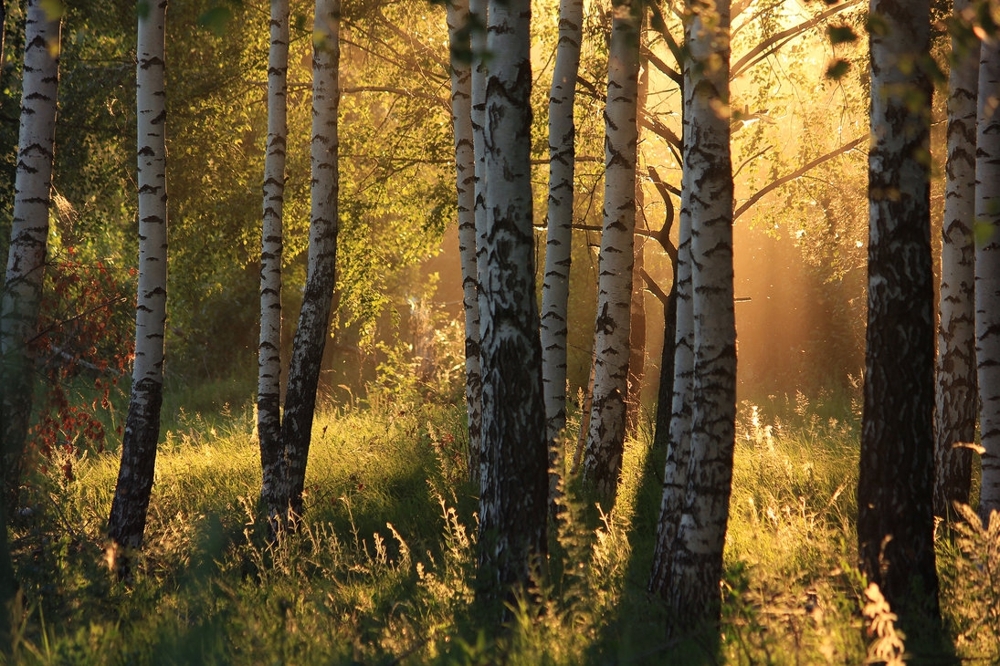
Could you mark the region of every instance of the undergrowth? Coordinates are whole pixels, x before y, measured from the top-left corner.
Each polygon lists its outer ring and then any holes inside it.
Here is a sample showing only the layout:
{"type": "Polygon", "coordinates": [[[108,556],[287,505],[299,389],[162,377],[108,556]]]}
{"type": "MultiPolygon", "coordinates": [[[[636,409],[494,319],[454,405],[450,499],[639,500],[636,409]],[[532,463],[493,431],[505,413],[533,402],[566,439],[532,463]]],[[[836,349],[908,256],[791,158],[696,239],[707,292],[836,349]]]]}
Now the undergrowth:
{"type": "MultiPolygon", "coordinates": [[[[855,566],[854,525],[858,419],[849,407],[814,406],[802,397],[741,406],[724,577],[722,626],[718,637],[668,639],[664,606],[647,592],[665,452],[653,448],[651,433],[642,430],[628,443],[618,501],[605,515],[570,482],[564,485],[558,521],[552,530],[547,575],[539,578],[538,599],[513,605],[510,624],[503,630],[475,605],[476,499],[465,477],[466,444],[460,410],[428,404],[403,404],[375,395],[367,405],[324,410],[316,420],[306,487],[306,511],[300,530],[269,542],[257,516],[259,461],[251,410],[203,415],[178,411],[161,447],[145,543],[130,587],[115,581],[106,568],[103,531],[117,471],[115,455],[72,451],[73,478],[55,472],[37,477],[10,535],[25,602],[10,662],[30,664],[716,664],[862,664],[872,655],[919,653],[919,641],[886,632],[892,609],[881,608],[855,566]]],[[[944,614],[959,658],[996,663],[1000,641],[1000,517],[985,526],[972,520],[938,536],[944,614]]]]}

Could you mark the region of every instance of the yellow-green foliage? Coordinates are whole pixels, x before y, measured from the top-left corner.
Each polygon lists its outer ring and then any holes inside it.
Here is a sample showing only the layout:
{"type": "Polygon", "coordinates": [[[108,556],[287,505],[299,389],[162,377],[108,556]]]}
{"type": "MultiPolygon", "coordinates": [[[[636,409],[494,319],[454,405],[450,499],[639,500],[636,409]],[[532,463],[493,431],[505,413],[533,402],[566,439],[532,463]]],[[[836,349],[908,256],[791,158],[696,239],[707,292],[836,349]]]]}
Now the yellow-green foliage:
{"type": "MultiPolygon", "coordinates": [[[[28,495],[30,514],[16,517],[10,535],[27,605],[19,626],[12,662],[32,664],[337,664],[341,663],[534,664],[630,663],[665,664],[861,664],[887,646],[899,653],[885,622],[893,610],[877,605],[856,570],[853,525],[857,453],[856,417],[796,398],[794,405],[741,406],[724,579],[722,632],[712,637],[668,638],[664,607],[646,592],[661,489],[663,456],[645,430],[628,442],[618,503],[607,515],[567,482],[546,568],[539,568],[536,587],[510,606],[506,629],[475,603],[475,491],[464,482],[465,441],[459,408],[391,402],[385,395],[364,406],[330,409],[317,415],[309,467],[305,518],[298,532],[269,543],[255,513],[260,467],[250,412],[211,419],[179,413],[160,450],[145,547],[131,588],[113,580],[104,565],[103,529],[118,466],[113,454],[74,460],[75,479],[44,475],[28,495]]],[[[1000,631],[1000,518],[986,528],[971,519],[938,539],[943,609],[960,657],[996,662],[1000,631]]],[[[906,649],[917,654],[920,646],[907,639],[906,649]]]]}

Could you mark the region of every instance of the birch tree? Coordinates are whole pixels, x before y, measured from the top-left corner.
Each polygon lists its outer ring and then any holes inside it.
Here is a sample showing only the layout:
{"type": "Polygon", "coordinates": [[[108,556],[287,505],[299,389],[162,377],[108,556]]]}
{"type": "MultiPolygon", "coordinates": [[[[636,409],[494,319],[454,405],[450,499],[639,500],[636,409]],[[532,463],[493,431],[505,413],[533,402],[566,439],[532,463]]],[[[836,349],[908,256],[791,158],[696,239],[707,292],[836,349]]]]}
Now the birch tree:
{"type": "MultiPolygon", "coordinates": [[[[665,315],[665,331],[674,334],[674,345],[665,345],[673,350],[672,368],[673,388],[669,397],[661,388],[657,424],[656,440],[658,444],[666,443],[667,456],[665,465],[662,497],[654,550],[654,559],[649,590],[667,600],[673,587],[672,566],[677,535],[687,490],[687,479],[690,454],[690,434],[694,362],[694,330],[692,293],[691,224],[691,207],[683,205],[685,195],[690,198],[691,186],[682,175],[682,206],[679,216],[679,237],[675,262],[674,285],[671,291],[673,314],[672,323],[669,299],[665,315]],[[669,419],[659,417],[669,403],[669,419]]],[[[664,361],[661,372],[665,372],[668,366],[664,361]]]]}
{"type": "MultiPolygon", "coordinates": [[[[979,62],[979,49],[966,48],[957,37],[952,39],[952,51],[955,57],[950,71],[948,89],[946,187],[942,233],[941,270],[936,380],[934,513],[940,517],[950,516],[952,502],[969,503],[973,452],[966,445],[975,439],[978,400],[975,347],[975,254],[973,223],[975,207],[976,127],[979,62]]],[[[957,16],[969,6],[968,0],[955,0],[954,12],[957,16]]]]}
{"type": "Polygon", "coordinates": [[[451,55],[451,97],[455,152],[459,247],[463,285],[463,306],[465,317],[465,390],[469,428],[469,441],[468,464],[470,477],[478,479],[481,442],[482,377],[480,364],[478,282],[476,247],[476,163],[474,148],[472,113],[472,73],[471,60],[473,56],[470,33],[478,28],[470,21],[469,0],[455,0],[447,5],[447,22],[451,55]]]}
{"type": "Polygon", "coordinates": [[[735,430],[736,365],[732,243],[733,187],[730,148],[729,99],[729,3],[725,0],[713,3],[690,3],[691,18],[686,25],[685,40],[691,55],[684,70],[684,181],[683,204],[691,218],[691,302],[693,375],[691,389],[690,445],[684,505],[679,522],[673,555],[669,606],[686,621],[718,620],[720,605],[718,582],[721,577],[724,540],[727,527],[735,430]]]}
{"type": "MultiPolygon", "coordinates": [[[[471,69],[470,76],[470,108],[472,129],[474,168],[474,220],[476,240],[475,244],[477,285],[481,292],[481,285],[484,278],[485,246],[487,229],[486,188],[487,184],[485,123],[487,64],[487,33],[486,29],[489,11],[488,0],[469,0],[471,69]]],[[[475,332],[479,346],[480,380],[478,409],[480,413],[479,421],[469,421],[470,449],[473,441],[479,441],[478,460],[471,460],[470,476],[481,480],[490,474],[486,468],[487,458],[484,453],[482,405],[482,382],[483,378],[481,338],[482,323],[480,318],[479,330],[475,332]]],[[[481,317],[482,304],[477,302],[477,316],[481,317]]]]}
{"type": "Polygon", "coordinates": [[[4,493],[7,508],[12,511],[17,507],[23,457],[32,405],[34,366],[30,345],[37,328],[46,257],[57,104],[61,16],[52,13],[48,3],[32,0],[26,10],[22,92],[13,213],[4,284],[0,300],[0,441],[2,445],[4,493]]]}
{"type": "MultiPolygon", "coordinates": [[[[571,261],[572,230],[575,181],[575,134],[574,109],[576,82],[579,70],[582,36],[583,0],[560,0],[559,35],[549,99],[549,173],[546,246],[540,331],[543,359],[543,384],[545,399],[550,471],[555,471],[558,458],[558,440],[566,424],[567,339],[569,280],[571,261]]],[[[553,472],[550,477],[550,496],[554,496],[559,475],[553,472]]]]}
{"type": "Polygon", "coordinates": [[[541,370],[541,349],[535,292],[530,151],[531,105],[530,0],[493,0],[489,6],[487,51],[490,55],[487,71],[484,132],[486,195],[486,229],[479,255],[481,338],[483,385],[483,473],[479,510],[479,577],[482,598],[489,599],[530,583],[531,567],[543,565],[546,552],[547,489],[547,444],[541,370]]]}
{"type": "Polygon", "coordinates": [[[307,277],[291,357],[282,427],[283,473],[274,495],[268,502],[271,515],[285,516],[292,520],[302,515],[304,484],[321,362],[329,329],[335,280],[337,238],[339,227],[338,207],[339,165],[338,160],[339,58],[340,0],[316,0],[314,27],[311,161],[312,185],[307,277]]]}
{"type": "Polygon", "coordinates": [[[634,259],[635,204],[635,180],[637,141],[636,105],[639,68],[639,31],[642,3],[631,0],[614,3],[608,65],[608,82],[605,117],[605,183],[601,248],[600,252],[595,340],[596,357],[591,415],[583,468],[584,479],[604,501],[613,501],[621,465],[626,427],[626,402],[628,398],[628,376],[630,313],[634,259]]]}
{"type": "Polygon", "coordinates": [[[289,0],[272,0],[269,25],[270,39],[268,67],[268,130],[264,172],[260,291],[260,333],[258,351],[258,372],[257,421],[262,467],[262,482],[261,497],[265,500],[273,495],[273,488],[279,481],[282,454],[280,401],[281,297],[281,278],[283,245],[282,232],[287,134],[287,81],[289,34],[289,0]]]}
{"type": "Polygon", "coordinates": [[[920,60],[929,50],[929,2],[870,1],[870,49],[871,75],[869,184],[868,310],[857,526],[861,569],[870,582],[877,583],[895,611],[907,609],[915,583],[936,604],[938,587],[933,546],[933,495],[934,321],[929,196],[929,111],[932,88],[920,60]]]}
{"type": "Polygon", "coordinates": [[[26,9],[22,86],[22,97],[11,233],[3,290],[0,296],[0,453],[3,457],[3,487],[0,491],[0,638],[6,646],[12,627],[12,614],[18,588],[7,539],[7,514],[17,508],[23,455],[32,403],[34,363],[29,344],[37,328],[46,256],[57,104],[61,17],[40,0],[30,0],[26,9]]]}
{"type": "Polygon", "coordinates": [[[164,52],[166,0],[158,0],[147,4],[138,16],[137,63],[136,77],[137,93],[138,198],[139,270],[137,296],[135,353],[130,403],[123,436],[121,462],[108,524],[108,534],[112,544],[110,561],[120,576],[129,576],[129,549],[139,549],[142,543],[153,480],[162,402],[167,273],[167,205],[165,137],[166,121],[164,52]]]}
{"type": "Polygon", "coordinates": [[[983,40],[980,57],[977,138],[975,210],[977,244],[975,254],[975,310],[976,344],[979,390],[981,404],[980,430],[983,453],[979,513],[986,522],[991,511],[1000,510],[1000,361],[1000,242],[1000,131],[1000,113],[997,109],[1000,86],[1000,43],[995,35],[983,40]]]}

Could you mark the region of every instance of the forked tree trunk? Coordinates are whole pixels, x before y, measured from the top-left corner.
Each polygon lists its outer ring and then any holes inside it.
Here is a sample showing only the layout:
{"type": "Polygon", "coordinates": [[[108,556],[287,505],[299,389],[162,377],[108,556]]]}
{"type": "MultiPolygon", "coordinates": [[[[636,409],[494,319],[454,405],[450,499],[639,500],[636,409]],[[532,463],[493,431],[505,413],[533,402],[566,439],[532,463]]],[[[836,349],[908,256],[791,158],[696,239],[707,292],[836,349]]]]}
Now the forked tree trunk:
{"type": "Polygon", "coordinates": [[[871,88],[871,145],[869,159],[869,190],[868,307],[866,364],[858,494],[858,535],[861,569],[870,582],[877,583],[895,612],[904,612],[925,602],[910,595],[914,588],[920,588],[935,609],[938,589],[933,540],[933,497],[934,321],[929,196],[929,113],[932,89],[927,75],[917,66],[900,67],[899,61],[915,63],[928,51],[929,5],[928,1],[871,0],[870,13],[883,29],[870,32],[871,88]]]}
{"type": "Polygon", "coordinates": [[[550,499],[555,497],[561,472],[557,466],[563,446],[559,439],[566,424],[567,340],[568,304],[575,183],[575,131],[574,114],[575,92],[581,53],[583,10],[583,0],[560,0],[559,38],[549,100],[549,172],[547,232],[544,277],[542,294],[541,339],[543,359],[543,384],[545,396],[550,475],[550,499]]]}
{"type": "Polygon", "coordinates": [[[735,326],[733,303],[733,185],[730,150],[729,99],[729,1],[725,0],[713,3],[689,2],[690,17],[685,21],[685,40],[689,55],[684,66],[684,166],[682,209],[691,219],[691,302],[693,375],[691,389],[690,442],[683,505],[677,524],[667,600],[679,628],[718,622],[721,605],[719,590],[729,510],[735,430],[736,374],[735,326]]]}
{"type": "MultiPolygon", "coordinates": [[[[936,379],[934,512],[936,516],[949,517],[953,502],[969,504],[972,466],[972,450],[963,444],[971,444],[975,437],[978,401],[975,347],[975,252],[973,223],[975,207],[976,103],[978,91],[979,49],[971,49],[951,66],[949,83],[947,142],[946,187],[941,256],[940,309],[936,379]]],[[[968,0],[955,0],[954,11],[957,15],[970,5],[968,0]]],[[[960,54],[960,40],[952,39],[953,53],[960,54]]]]}
{"type": "Polygon", "coordinates": [[[547,446],[541,372],[541,351],[535,289],[530,150],[531,109],[530,0],[494,0],[489,6],[488,71],[485,117],[486,213],[486,238],[480,250],[480,301],[483,386],[483,455],[485,463],[480,501],[479,578],[482,599],[494,599],[531,584],[532,566],[544,566],[546,551],[547,489],[547,446]]]}
{"type": "Polygon", "coordinates": [[[154,475],[162,399],[167,273],[167,203],[165,142],[166,112],[164,78],[164,60],[166,0],[148,3],[148,11],[138,18],[137,65],[137,110],[139,265],[135,350],[131,398],[123,437],[121,462],[108,525],[108,534],[112,544],[112,563],[120,577],[130,576],[129,550],[141,548],[154,475]]]}
{"type": "Polygon", "coordinates": [[[280,386],[281,364],[281,301],[283,237],[283,206],[287,133],[287,81],[289,34],[289,0],[271,0],[270,43],[268,67],[268,131],[264,170],[260,298],[260,332],[258,352],[258,372],[257,421],[262,470],[261,498],[271,519],[275,518],[275,488],[280,482],[282,451],[280,386]]]}
{"type": "Polygon", "coordinates": [[[30,344],[37,330],[45,267],[57,104],[60,33],[60,17],[48,15],[42,0],[30,0],[26,11],[22,94],[14,204],[4,286],[0,299],[0,442],[3,460],[3,494],[9,511],[15,510],[18,504],[22,462],[32,406],[34,362],[30,344]]]}
{"type": "Polygon", "coordinates": [[[1000,251],[1000,113],[996,106],[997,91],[1000,87],[1000,43],[993,36],[982,43],[979,83],[975,212],[975,221],[982,228],[976,248],[975,264],[976,331],[978,375],[981,402],[980,429],[983,452],[979,513],[986,522],[991,511],[1000,510],[1000,251]]]}
{"type": "Polygon", "coordinates": [[[479,318],[475,198],[476,178],[471,99],[472,51],[470,36],[471,29],[468,0],[455,0],[447,6],[447,19],[451,56],[451,92],[456,168],[459,249],[463,284],[463,304],[465,316],[465,389],[469,430],[468,468],[471,479],[478,482],[481,442],[482,385],[479,342],[479,318]]]}
{"type": "Polygon", "coordinates": [[[302,515],[304,485],[322,356],[329,330],[335,281],[337,238],[339,228],[338,207],[339,161],[338,113],[340,96],[338,74],[340,50],[339,42],[340,0],[316,0],[314,28],[311,164],[312,186],[307,278],[290,363],[282,431],[285,469],[278,497],[282,499],[282,505],[271,508],[281,512],[292,511],[287,519],[294,520],[302,515]]]}
{"type": "Polygon", "coordinates": [[[584,480],[593,487],[602,503],[613,504],[622,460],[626,425],[626,402],[628,398],[628,374],[630,311],[634,257],[635,205],[635,182],[637,139],[636,105],[639,68],[639,30],[643,4],[632,0],[615,1],[608,61],[608,87],[605,116],[605,186],[602,239],[600,252],[595,340],[596,354],[595,377],[588,437],[583,469],[584,480]]]}

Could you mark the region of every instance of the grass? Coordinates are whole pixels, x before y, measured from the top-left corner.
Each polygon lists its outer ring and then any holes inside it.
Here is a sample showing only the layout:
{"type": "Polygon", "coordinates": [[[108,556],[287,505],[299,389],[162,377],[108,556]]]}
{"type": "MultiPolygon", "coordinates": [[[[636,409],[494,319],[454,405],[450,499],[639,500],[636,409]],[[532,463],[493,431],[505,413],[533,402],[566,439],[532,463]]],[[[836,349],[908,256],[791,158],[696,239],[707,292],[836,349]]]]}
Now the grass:
{"type": "MultiPolygon", "coordinates": [[[[118,466],[114,454],[91,454],[73,461],[74,477],[38,474],[27,498],[31,513],[16,520],[10,535],[26,603],[11,662],[30,664],[584,664],[861,664],[880,646],[892,609],[877,609],[855,567],[854,525],[858,419],[845,399],[812,404],[801,396],[741,404],[723,589],[723,623],[719,636],[681,641],[667,639],[664,607],[644,591],[651,564],[664,452],[653,449],[649,431],[640,431],[628,444],[620,494],[614,510],[603,516],[569,484],[558,534],[553,534],[548,578],[541,582],[541,609],[518,606],[508,631],[501,631],[472,604],[475,567],[475,497],[463,478],[464,443],[460,410],[431,403],[403,404],[376,397],[368,404],[323,411],[317,418],[307,480],[306,515],[301,532],[267,545],[255,516],[260,471],[251,410],[218,410],[208,416],[176,410],[160,451],[145,547],[131,588],[114,581],[104,567],[104,527],[118,466]]],[[[943,611],[956,657],[978,663],[998,663],[1000,649],[1000,518],[987,526],[971,523],[937,539],[943,611]]],[[[921,636],[902,637],[907,652],[921,656],[921,636]]]]}

